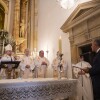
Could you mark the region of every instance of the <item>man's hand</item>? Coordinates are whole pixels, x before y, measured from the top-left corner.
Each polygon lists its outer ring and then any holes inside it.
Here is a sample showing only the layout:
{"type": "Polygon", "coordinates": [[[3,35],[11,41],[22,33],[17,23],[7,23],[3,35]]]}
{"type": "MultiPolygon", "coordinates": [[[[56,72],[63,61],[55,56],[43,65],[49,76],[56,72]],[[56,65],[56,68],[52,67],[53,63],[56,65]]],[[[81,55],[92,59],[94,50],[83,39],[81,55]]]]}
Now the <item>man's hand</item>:
{"type": "Polygon", "coordinates": [[[89,68],[84,68],[82,69],[85,73],[89,73],[89,68]]]}
{"type": "Polygon", "coordinates": [[[78,75],[85,75],[85,72],[82,70],[78,72],[78,75]]]}
{"type": "Polygon", "coordinates": [[[42,62],[41,66],[42,65],[47,65],[47,63],[46,62],[42,62]]]}
{"type": "Polygon", "coordinates": [[[30,68],[30,65],[26,65],[26,68],[30,68]]]}

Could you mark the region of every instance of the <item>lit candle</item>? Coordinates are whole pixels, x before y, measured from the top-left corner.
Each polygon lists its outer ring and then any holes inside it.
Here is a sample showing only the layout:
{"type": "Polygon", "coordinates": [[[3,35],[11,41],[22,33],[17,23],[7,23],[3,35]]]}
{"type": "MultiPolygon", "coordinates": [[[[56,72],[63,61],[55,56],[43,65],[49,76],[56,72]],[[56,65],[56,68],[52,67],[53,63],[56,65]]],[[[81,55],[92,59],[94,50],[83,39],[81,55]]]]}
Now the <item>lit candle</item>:
{"type": "Polygon", "coordinates": [[[60,35],[59,40],[59,52],[62,53],[62,40],[60,35]]]}

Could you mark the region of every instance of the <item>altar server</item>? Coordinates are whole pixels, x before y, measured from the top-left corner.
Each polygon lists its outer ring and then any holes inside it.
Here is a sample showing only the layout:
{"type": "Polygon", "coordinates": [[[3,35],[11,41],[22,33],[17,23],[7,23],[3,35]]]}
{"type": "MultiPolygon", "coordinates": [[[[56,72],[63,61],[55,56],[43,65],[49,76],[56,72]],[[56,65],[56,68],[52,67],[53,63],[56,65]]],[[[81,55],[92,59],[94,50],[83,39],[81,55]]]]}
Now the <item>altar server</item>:
{"type": "Polygon", "coordinates": [[[74,67],[73,72],[74,70],[74,75],[75,75],[79,82],[78,87],[78,98],[77,96],[78,100],[93,100],[93,95],[92,84],[91,80],[90,75],[84,72],[82,72],[84,71],[80,69],[85,68],[91,68],[92,67],[88,62],[84,61],[84,56],[82,55],[80,55],[80,62],[75,65],[77,67],[74,67]]]}

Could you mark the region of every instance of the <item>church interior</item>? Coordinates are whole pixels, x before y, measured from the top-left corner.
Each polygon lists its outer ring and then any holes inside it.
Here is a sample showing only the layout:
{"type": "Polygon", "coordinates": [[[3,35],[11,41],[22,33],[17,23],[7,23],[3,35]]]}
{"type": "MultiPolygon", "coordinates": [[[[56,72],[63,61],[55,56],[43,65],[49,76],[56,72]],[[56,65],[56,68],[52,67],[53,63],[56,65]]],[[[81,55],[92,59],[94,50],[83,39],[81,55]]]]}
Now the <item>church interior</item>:
{"type": "MultiPolygon", "coordinates": [[[[92,52],[91,45],[93,39],[100,38],[100,0],[0,0],[0,59],[2,59],[2,57],[5,53],[6,52],[5,48],[9,43],[12,47],[12,53],[15,58],[19,61],[17,63],[16,61],[12,64],[18,63],[20,65],[19,63],[24,55],[25,53],[30,51],[30,57],[35,61],[40,59],[41,58],[34,59],[37,57],[41,54],[43,53],[45,58],[46,58],[47,63],[42,65],[44,65],[48,66],[46,76],[47,79],[42,79],[45,84],[46,80],[52,84],[52,89],[56,89],[58,88],[54,88],[58,84],[54,84],[51,82],[56,75],[54,72],[53,67],[53,62],[56,57],[58,50],[61,54],[61,61],[62,59],[62,55],[65,62],[66,62],[67,68],[64,69],[67,79],[67,81],[64,79],[62,84],[59,80],[54,80],[54,82],[58,82],[63,86],[59,89],[61,90],[56,91],[54,95],[52,94],[51,93],[49,97],[54,97],[52,98],[47,98],[48,93],[44,96],[45,92],[42,96],[42,88],[38,91],[34,92],[34,90],[31,90],[30,94],[32,93],[35,94],[32,99],[32,95],[26,95],[30,97],[28,99],[24,98],[25,94],[22,90],[26,91],[24,87],[16,81],[12,82],[17,84],[11,87],[12,91],[14,91],[13,87],[19,85],[17,86],[21,87],[20,93],[23,93],[23,98],[19,97],[18,98],[14,96],[10,97],[10,99],[8,98],[9,96],[4,97],[2,94],[1,100],[53,100],[57,95],[58,97],[62,94],[57,93],[60,91],[68,92],[65,88],[69,87],[67,86],[74,88],[76,84],[76,80],[72,80],[73,82],[74,83],[68,82],[72,84],[71,86],[67,85],[69,84],[63,85],[68,81],[76,77],[73,74],[73,69],[72,64],[74,64],[78,63],[80,58],[80,54],[83,54],[84,58],[84,60],[90,63],[90,65],[93,61],[93,58],[95,54],[92,52]],[[37,99],[35,97],[39,96],[39,94],[41,98],[38,97],[37,99]],[[42,97],[43,96],[43,99],[41,99],[42,97]],[[48,63],[49,60],[49,65],[48,63]]],[[[26,82],[32,87],[31,81],[27,79],[22,79],[24,80],[19,79],[20,83],[21,82],[26,82]]],[[[82,100],[80,99],[76,99],[69,96],[68,95],[67,99],[55,99],[56,100],[82,100]]],[[[2,87],[2,86],[6,87],[5,83],[9,82],[8,89],[9,87],[11,82],[8,81],[8,80],[4,80],[4,81],[0,83],[2,87]]],[[[36,79],[36,82],[32,84],[35,86],[34,89],[37,88],[35,83],[38,82],[37,84],[42,87],[42,81],[39,81],[36,79]]],[[[35,70],[39,70],[34,67],[32,70],[33,73],[35,73],[35,79],[36,77],[37,79],[37,74],[33,71],[35,70]]],[[[21,74],[15,73],[17,74],[16,78],[19,78],[19,76],[24,73],[19,73],[21,74]]],[[[61,95],[66,98],[67,94],[63,94],[61,95]]],[[[47,92],[46,89],[50,89],[48,88],[44,87],[44,91],[47,92]]],[[[11,77],[8,72],[7,72],[8,78],[11,77]]],[[[76,89],[75,89],[71,91],[73,91],[74,94],[76,91],[76,89]]],[[[2,68],[2,64],[1,63],[0,68],[1,70],[2,68]]],[[[2,79],[0,75],[0,77],[0,82],[2,79]]],[[[25,88],[30,89],[29,86],[25,88]]],[[[90,100],[88,99],[81,99],[84,100],[90,100]]],[[[59,78],[60,73],[57,77],[59,78]]],[[[26,83],[23,85],[27,86],[26,83]]],[[[5,64],[3,65],[9,65],[7,64],[9,63],[5,64]]],[[[1,91],[3,88],[0,88],[1,91]]],[[[4,93],[5,96],[7,94],[5,93],[4,93]]],[[[61,68],[60,66],[60,70],[62,70],[61,68]]],[[[27,69],[27,73],[29,73],[28,71],[27,69]]],[[[14,79],[10,79],[12,81],[14,79]]],[[[30,59],[29,57],[28,60],[30,59]]],[[[10,74],[12,73],[11,71],[10,74]]],[[[17,91],[15,94],[16,95],[17,91]]],[[[14,71],[15,72],[15,68],[14,71]]]]}

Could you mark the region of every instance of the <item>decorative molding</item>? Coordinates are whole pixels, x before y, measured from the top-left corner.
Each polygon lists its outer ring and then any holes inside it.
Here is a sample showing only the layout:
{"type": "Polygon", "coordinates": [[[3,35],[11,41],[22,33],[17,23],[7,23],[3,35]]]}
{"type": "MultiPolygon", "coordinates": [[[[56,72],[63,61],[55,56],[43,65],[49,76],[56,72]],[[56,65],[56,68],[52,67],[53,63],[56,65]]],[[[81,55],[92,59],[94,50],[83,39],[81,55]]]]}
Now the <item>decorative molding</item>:
{"type": "Polygon", "coordinates": [[[69,17],[62,26],[61,28],[63,32],[68,33],[69,31],[69,38],[71,46],[71,59],[72,63],[77,63],[78,59],[78,57],[81,51],[83,53],[81,49],[79,48],[83,46],[83,45],[86,46],[84,45],[88,45],[90,44],[92,39],[99,37],[100,37],[100,22],[99,24],[100,18],[100,0],[94,0],[96,1],[91,1],[78,5],[78,6],[69,17]]]}
{"type": "Polygon", "coordinates": [[[73,12],[70,16],[65,22],[62,26],[61,28],[63,31],[63,32],[67,33],[69,29],[73,27],[78,24],[79,24],[85,20],[88,19],[93,16],[99,13],[100,13],[100,0],[96,0],[94,1],[90,1],[87,3],[88,2],[78,5],[78,6],[73,12]]]}
{"type": "Polygon", "coordinates": [[[0,0],[0,4],[4,7],[5,11],[5,13],[8,13],[8,11],[9,4],[8,0],[0,0]]]}

